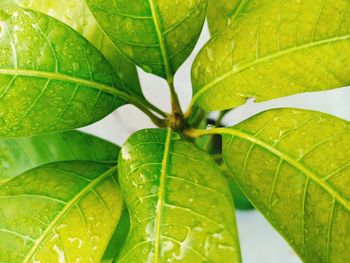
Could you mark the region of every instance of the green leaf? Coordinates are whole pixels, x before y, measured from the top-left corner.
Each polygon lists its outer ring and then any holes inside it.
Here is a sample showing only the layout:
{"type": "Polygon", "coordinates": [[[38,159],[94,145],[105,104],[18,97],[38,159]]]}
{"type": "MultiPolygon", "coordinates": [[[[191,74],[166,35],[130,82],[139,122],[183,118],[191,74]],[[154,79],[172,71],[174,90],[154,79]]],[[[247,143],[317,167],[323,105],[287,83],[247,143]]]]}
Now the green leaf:
{"type": "Polygon", "coordinates": [[[207,0],[196,0],[192,1],[182,0],[177,1],[159,0],[138,1],[120,0],[87,0],[90,9],[102,28],[110,38],[121,50],[126,55],[136,64],[141,67],[146,71],[170,80],[179,67],[191,53],[196,43],[202,28],[206,14],[207,0]]]}
{"type": "Polygon", "coordinates": [[[197,103],[206,111],[229,109],[244,104],[247,98],[255,98],[258,102],[303,92],[320,91],[349,85],[350,64],[346,61],[350,53],[350,11],[347,0],[336,0],[332,1],[320,0],[292,1],[280,0],[241,17],[232,23],[231,27],[213,38],[201,51],[195,60],[192,72],[193,89],[195,95],[191,104],[197,103]],[[330,16],[334,22],[330,23],[330,16]]]}
{"type": "Polygon", "coordinates": [[[301,110],[287,109],[280,109],[265,112],[246,121],[230,129],[220,129],[220,133],[224,135],[224,158],[228,168],[232,173],[240,186],[255,206],[287,240],[305,262],[342,262],[350,256],[350,194],[349,188],[350,178],[350,123],[346,121],[321,113],[301,110]]]}
{"type": "Polygon", "coordinates": [[[24,262],[100,262],[107,245],[122,212],[123,207],[121,195],[115,178],[117,167],[95,162],[80,161],[53,163],[29,171],[5,183],[0,189],[0,262],[24,262]]]}
{"type": "Polygon", "coordinates": [[[129,232],[130,226],[130,217],[127,209],[125,207],[122,214],[117,227],[112,237],[104,254],[102,261],[104,263],[111,262],[118,257],[124,245],[126,239],[129,232]]]}
{"type": "Polygon", "coordinates": [[[212,36],[226,28],[231,20],[231,18],[236,12],[238,6],[239,6],[240,2],[246,2],[248,1],[232,0],[208,0],[208,10],[207,14],[209,30],[212,36]]]}
{"type": "Polygon", "coordinates": [[[31,9],[39,11],[52,16],[61,21],[67,24],[84,36],[101,51],[113,67],[119,78],[119,82],[124,84],[129,89],[143,97],[135,65],[128,60],[111,41],[105,34],[99,26],[90,11],[85,1],[86,0],[71,0],[67,3],[66,1],[48,0],[17,0],[18,3],[23,6],[31,9]]]}
{"type": "Polygon", "coordinates": [[[108,62],[98,50],[76,32],[66,25],[50,17],[35,11],[24,10],[19,8],[6,7],[0,13],[1,34],[0,49],[1,56],[0,69],[0,136],[25,136],[67,130],[86,125],[101,119],[123,104],[129,98],[126,92],[118,89],[117,87],[122,87],[108,62]]]}
{"type": "Polygon", "coordinates": [[[35,167],[52,162],[74,160],[87,160],[104,162],[108,163],[116,163],[119,151],[119,147],[113,144],[90,135],[76,131],[70,131],[56,134],[44,135],[27,138],[1,139],[0,142],[0,185],[9,179],[35,167]]]}
{"type": "Polygon", "coordinates": [[[180,139],[179,135],[170,129],[154,129],[140,131],[131,136],[122,148],[119,157],[119,179],[124,198],[131,216],[131,228],[129,236],[118,262],[130,262],[136,258],[141,262],[168,262],[173,261],[194,263],[199,262],[222,262],[228,259],[232,262],[240,262],[240,254],[232,199],[226,182],[218,167],[208,154],[196,148],[192,144],[180,139]]]}
{"type": "Polygon", "coordinates": [[[264,8],[283,0],[209,0],[208,7],[208,15],[207,13],[209,29],[212,35],[213,35],[227,28],[233,22],[238,18],[244,14],[245,15],[248,13],[254,12],[258,9],[265,7],[264,8]]]}
{"type": "Polygon", "coordinates": [[[240,188],[235,179],[234,179],[224,163],[223,162],[220,166],[222,173],[224,174],[229,186],[234,202],[235,208],[241,210],[249,210],[254,209],[254,208],[250,202],[240,188]]]}

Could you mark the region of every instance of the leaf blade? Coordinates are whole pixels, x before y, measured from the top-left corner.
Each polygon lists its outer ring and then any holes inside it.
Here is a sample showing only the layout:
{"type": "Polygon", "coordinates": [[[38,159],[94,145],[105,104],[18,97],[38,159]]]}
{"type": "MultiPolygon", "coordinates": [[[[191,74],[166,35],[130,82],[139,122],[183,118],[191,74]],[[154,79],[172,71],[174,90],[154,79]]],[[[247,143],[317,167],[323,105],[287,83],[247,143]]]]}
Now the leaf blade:
{"type": "Polygon", "coordinates": [[[347,162],[347,156],[340,156],[348,149],[349,131],[350,123],[322,113],[290,109],[283,109],[265,112],[231,129],[223,130],[224,140],[224,158],[228,167],[241,187],[249,198],[271,223],[286,239],[304,261],[317,262],[324,260],[328,262],[336,262],[348,254],[345,247],[350,241],[346,234],[350,230],[347,224],[350,220],[349,215],[350,208],[349,192],[346,188],[348,177],[347,162]],[[255,171],[251,168],[254,162],[255,171]]]}
{"type": "Polygon", "coordinates": [[[27,138],[0,139],[0,150],[1,154],[0,161],[0,185],[11,178],[16,176],[30,169],[52,162],[75,160],[86,160],[110,163],[116,163],[120,148],[113,144],[88,134],[76,131],[71,131],[56,134],[44,135],[27,138]]]}
{"type": "Polygon", "coordinates": [[[56,261],[63,260],[74,261],[80,258],[88,260],[92,259],[97,261],[101,260],[102,255],[122,211],[122,199],[120,195],[118,186],[114,179],[116,168],[94,162],[77,162],[54,163],[31,170],[5,183],[0,190],[1,201],[0,206],[2,212],[1,223],[2,229],[8,229],[7,234],[3,237],[5,242],[1,242],[1,260],[11,262],[27,262],[42,259],[56,261]],[[100,234],[98,242],[90,235],[89,231],[100,234]],[[59,188],[60,180],[65,180],[65,188],[59,188]],[[21,241],[25,235],[29,238],[27,242],[21,241]],[[44,177],[47,185],[41,184],[44,177]],[[56,189],[49,188],[56,185],[56,189]],[[16,237],[15,232],[21,235],[16,237]],[[85,225],[86,220],[90,226],[85,225]],[[24,202],[26,206],[22,207],[24,202]]]}
{"type": "Polygon", "coordinates": [[[102,261],[103,263],[112,262],[113,262],[113,260],[117,259],[124,245],[124,243],[126,239],[129,232],[130,226],[130,218],[128,210],[125,207],[121,216],[118,224],[115,230],[106,250],[103,256],[102,261]]]}
{"type": "Polygon", "coordinates": [[[207,1],[203,0],[198,0],[194,1],[189,4],[185,0],[178,3],[166,1],[152,0],[141,2],[136,2],[132,4],[126,1],[118,2],[113,2],[112,9],[110,3],[104,0],[94,1],[89,0],[88,4],[96,19],[109,37],[122,51],[126,55],[136,64],[142,68],[147,72],[151,72],[161,77],[171,80],[176,71],[189,55],[192,51],[198,38],[204,22],[206,10],[207,1]],[[126,24],[131,28],[117,27],[112,27],[115,23],[126,24]],[[178,12],[174,14],[168,11],[176,8],[178,12]]]}
{"type": "Polygon", "coordinates": [[[87,5],[84,0],[75,0],[70,2],[70,7],[68,10],[65,3],[60,1],[55,1],[19,0],[17,1],[21,6],[39,11],[52,16],[61,21],[67,24],[87,38],[93,45],[101,51],[113,67],[125,89],[134,92],[140,96],[143,97],[137,73],[136,68],[119,50],[109,39],[99,27],[87,5]]]}
{"type": "Polygon", "coordinates": [[[348,2],[341,0],[330,3],[322,0],[298,2],[277,1],[272,5],[267,5],[268,8],[261,8],[238,18],[231,26],[208,43],[200,53],[194,64],[192,74],[195,96],[192,102],[197,103],[204,109],[209,111],[230,108],[240,106],[249,98],[255,98],[259,102],[303,92],[326,90],[345,86],[349,84],[348,75],[348,68],[342,56],[348,53],[349,45],[349,33],[348,20],[343,18],[343,14],[347,13],[348,2]],[[329,24],[328,18],[331,14],[337,23],[329,24]],[[204,72],[212,73],[205,76],[204,72]],[[251,35],[249,39],[246,34],[251,35]]]}
{"type": "Polygon", "coordinates": [[[208,23],[211,34],[214,35],[218,33],[228,27],[233,22],[241,16],[254,12],[262,8],[266,8],[278,2],[283,0],[249,0],[220,0],[216,1],[212,0],[209,0],[208,13],[208,23]]]}
{"type": "Polygon", "coordinates": [[[121,150],[119,162],[120,184],[131,215],[131,231],[118,262],[125,262],[137,256],[157,262],[161,260],[176,258],[185,262],[201,262],[207,260],[218,262],[228,256],[235,262],[240,262],[240,256],[231,195],[226,183],[214,161],[207,155],[190,144],[180,140],[180,136],[168,129],[167,131],[158,129],[140,131],[131,137],[121,150]],[[220,241],[209,234],[214,232],[219,233],[220,241]],[[208,206],[215,207],[219,213],[214,215],[208,206]],[[199,240],[206,240],[207,246],[200,246],[199,240]],[[187,168],[185,161],[189,162],[187,168]]]}
{"type": "Polygon", "coordinates": [[[11,6],[2,9],[4,18],[1,23],[3,30],[2,42],[0,47],[3,57],[0,67],[1,71],[0,77],[1,123],[0,135],[9,137],[40,134],[67,130],[86,125],[102,118],[123,104],[128,100],[128,94],[118,88],[118,80],[109,64],[100,52],[74,31],[66,25],[52,18],[40,13],[11,6]],[[13,111],[15,105],[17,110],[13,111]]]}
{"type": "Polygon", "coordinates": [[[234,201],[234,205],[236,209],[241,210],[251,210],[255,208],[253,206],[242,191],[239,186],[230,172],[226,167],[225,163],[220,164],[220,168],[225,176],[226,180],[227,180],[232,197],[234,201]]]}

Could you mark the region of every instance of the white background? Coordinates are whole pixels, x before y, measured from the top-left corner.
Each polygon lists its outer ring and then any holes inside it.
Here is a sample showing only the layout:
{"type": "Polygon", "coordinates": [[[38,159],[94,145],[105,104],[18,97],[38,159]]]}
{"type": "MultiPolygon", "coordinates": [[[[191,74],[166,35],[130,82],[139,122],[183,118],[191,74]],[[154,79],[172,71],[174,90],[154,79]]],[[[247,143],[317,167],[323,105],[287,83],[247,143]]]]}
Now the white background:
{"type": "MultiPolygon", "coordinates": [[[[283,239],[256,210],[247,212],[238,211],[237,216],[243,260],[244,263],[296,263],[301,262],[295,254],[289,247],[283,239]]],[[[338,116],[338,117],[350,120],[350,88],[337,89],[337,90],[307,94],[303,94],[275,100],[265,103],[256,104],[250,101],[245,105],[235,110],[224,118],[224,123],[228,125],[232,125],[245,119],[259,112],[270,108],[285,107],[289,107],[311,109],[324,112],[338,116]]],[[[140,129],[154,127],[147,117],[143,113],[132,106],[128,105],[121,108],[103,120],[95,124],[85,128],[83,130],[118,144],[122,145],[130,134],[140,129]]],[[[195,50],[192,55],[180,69],[175,77],[175,84],[183,109],[186,110],[192,95],[190,75],[191,65],[196,54],[209,38],[208,28],[205,27],[195,50]]],[[[169,92],[165,81],[152,75],[139,70],[140,80],[146,97],[156,105],[166,111],[170,111],[170,101],[169,92]]]]}

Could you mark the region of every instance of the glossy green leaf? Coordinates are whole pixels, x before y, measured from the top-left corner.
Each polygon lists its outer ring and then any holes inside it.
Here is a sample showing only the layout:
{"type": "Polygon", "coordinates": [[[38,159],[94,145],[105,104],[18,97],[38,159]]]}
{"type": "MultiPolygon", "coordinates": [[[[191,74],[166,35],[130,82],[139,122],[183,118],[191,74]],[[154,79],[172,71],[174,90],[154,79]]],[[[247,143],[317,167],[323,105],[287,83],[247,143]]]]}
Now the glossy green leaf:
{"type": "Polygon", "coordinates": [[[240,262],[240,254],[232,199],[226,181],[215,162],[204,152],[196,148],[192,144],[180,139],[179,135],[170,129],[155,129],[140,131],[130,137],[120,152],[119,163],[119,179],[122,191],[131,216],[131,230],[118,262],[145,262],[223,262],[228,259],[232,262],[240,262]]]}
{"type": "Polygon", "coordinates": [[[76,131],[71,131],[55,134],[37,136],[26,138],[0,139],[0,185],[7,180],[28,170],[51,162],[74,160],[85,160],[107,162],[116,164],[119,151],[119,147],[113,144],[90,135],[76,131]]]}
{"type": "Polygon", "coordinates": [[[54,163],[36,168],[10,180],[0,187],[0,262],[23,262],[100,262],[107,245],[123,209],[122,200],[116,178],[117,167],[95,162],[81,161],[54,163]]]}
{"type": "Polygon", "coordinates": [[[112,237],[104,254],[102,261],[104,263],[111,262],[118,257],[123,247],[130,229],[130,216],[128,211],[125,207],[121,216],[115,231],[112,237]]]}
{"type": "Polygon", "coordinates": [[[258,102],[302,92],[325,90],[349,85],[350,66],[346,59],[350,54],[350,16],[349,1],[345,0],[328,1],[324,0],[313,0],[297,1],[277,0],[273,3],[241,17],[234,22],[229,29],[225,30],[210,41],[201,51],[195,60],[192,72],[193,87],[195,95],[191,104],[197,103],[207,111],[228,109],[242,105],[249,98],[255,98],[258,102]]]}
{"type": "Polygon", "coordinates": [[[309,111],[289,109],[280,109],[266,112],[252,118],[230,129],[221,129],[220,133],[224,134],[224,157],[228,168],[233,174],[236,180],[252,202],[287,240],[305,262],[342,262],[350,256],[350,192],[349,188],[350,178],[350,123],[346,121],[321,113],[309,111]]]}
{"type": "Polygon", "coordinates": [[[25,10],[18,8],[8,7],[0,9],[0,23],[1,27],[0,46],[1,59],[0,64],[0,136],[18,136],[33,135],[70,129],[83,126],[94,122],[104,117],[124,103],[128,97],[126,92],[118,89],[122,87],[108,62],[98,50],[71,28],[55,19],[38,12],[25,10]]]}
{"type": "Polygon", "coordinates": [[[207,0],[181,0],[177,1],[159,0],[137,0],[133,1],[125,0],[86,0],[89,6],[96,19],[110,38],[121,50],[126,55],[135,63],[147,71],[169,80],[180,66],[190,54],[195,46],[203,25],[206,14],[207,0]]]}
{"type": "Polygon", "coordinates": [[[265,8],[268,6],[284,0],[209,0],[208,7],[208,13],[207,15],[208,19],[208,23],[211,34],[213,35],[225,29],[238,18],[244,14],[245,15],[249,13],[254,12],[261,8],[265,8]]]}
{"type": "Polygon", "coordinates": [[[225,29],[228,23],[230,14],[229,15],[227,11],[231,11],[231,6],[236,6],[239,1],[237,0],[233,1],[227,0],[228,1],[221,0],[223,1],[215,0],[208,0],[208,6],[207,17],[209,30],[211,35],[214,35],[224,29],[225,29]]]}
{"type": "Polygon", "coordinates": [[[226,164],[222,163],[220,166],[222,173],[224,174],[229,186],[234,202],[235,208],[241,210],[249,210],[254,209],[254,208],[250,202],[240,188],[236,181],[232,176],[229,170],[227,169],[226,164]]]}
{"type": "Polygon", "coordinates": [[[71,0],[67,1],[47,0],[17,0],[22,6],[42,12],[52,16],[67,24],[80,33],[85,37],[100,50],[110,63],[112,65],[120,80],[126,87],[142,97],[142,93],[135,65],[129,61],[109,39],[98,25],[95,19],[91,13],[87,5],[85,0],[71,0]]]}

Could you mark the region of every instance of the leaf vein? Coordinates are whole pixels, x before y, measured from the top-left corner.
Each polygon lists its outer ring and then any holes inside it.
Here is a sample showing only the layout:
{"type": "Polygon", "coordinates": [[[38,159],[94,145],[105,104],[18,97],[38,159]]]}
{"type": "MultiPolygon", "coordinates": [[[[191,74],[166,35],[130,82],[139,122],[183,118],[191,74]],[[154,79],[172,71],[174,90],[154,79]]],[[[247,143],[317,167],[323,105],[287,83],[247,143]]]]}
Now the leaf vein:
{"type": "Polygon", "coordinates": [[[28,263],[36,251],[40,248],[41,244],[45,239],[50,232],[50,231],[54,229],[55,225],[68,213],[70,212],[73,207],[77,205],[77,203],[97,185],[103,181],[107,177],[112,175],[116,170],[117,172],[117,167],[112,167],[104,173],[98,177],[93,180],[76,195],[73,199],[66,203],[65,207],[57,214],[55,218],[48,226],[43,232],[42,234],[28,253],[26,257],[23,261],[23,262],[28,263]]]}
{"type": "Polygon", "coordinates": [[[289,53],[300,51],[307,48],[315,47],[327,44],[333,42],[344,41],[350,39],[350,34],[345,34],[347,35],[333,37],[322,40],[307,43],[302,45],[284,49],[280,51],[261,57],[257,61],[256,59],[248,62],[243,63],[217,78],[208,83],[200,89],[192,99],[192,104],[200,98],[206,92],[214,87],[218,83],[225,80],[225,79],[230,77],[249,68],[251,68],[255,65],[280,57],[289,53]]]}

